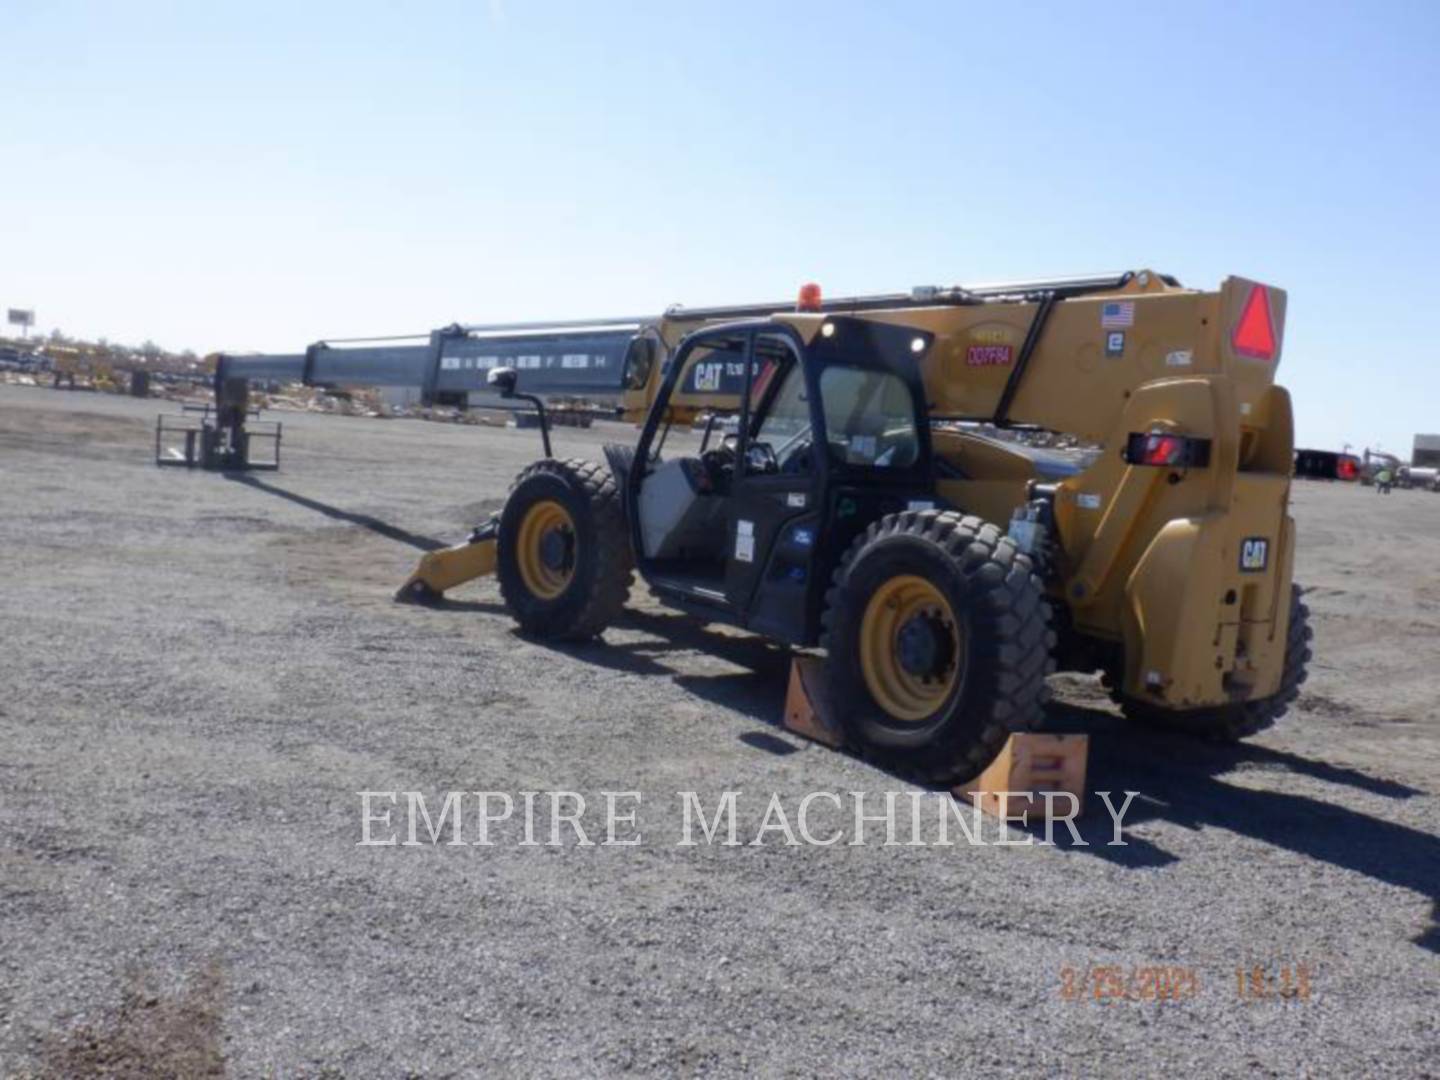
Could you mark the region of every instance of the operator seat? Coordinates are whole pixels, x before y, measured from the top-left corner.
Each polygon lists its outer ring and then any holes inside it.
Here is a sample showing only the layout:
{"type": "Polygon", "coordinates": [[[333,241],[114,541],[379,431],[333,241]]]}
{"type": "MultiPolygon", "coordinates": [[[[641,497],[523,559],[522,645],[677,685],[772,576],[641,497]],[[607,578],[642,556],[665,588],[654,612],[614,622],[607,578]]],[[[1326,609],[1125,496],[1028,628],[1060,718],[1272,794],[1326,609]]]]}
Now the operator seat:
{"type": "Polygon", "coordinates": [[[699,457],[682,457],[657,464],[645,477],[641,487],[639,511],[645,557],[656,559],[723,560],[726,539],[725,516],[726,500],[717,496],[714,477],[699,457]]]}

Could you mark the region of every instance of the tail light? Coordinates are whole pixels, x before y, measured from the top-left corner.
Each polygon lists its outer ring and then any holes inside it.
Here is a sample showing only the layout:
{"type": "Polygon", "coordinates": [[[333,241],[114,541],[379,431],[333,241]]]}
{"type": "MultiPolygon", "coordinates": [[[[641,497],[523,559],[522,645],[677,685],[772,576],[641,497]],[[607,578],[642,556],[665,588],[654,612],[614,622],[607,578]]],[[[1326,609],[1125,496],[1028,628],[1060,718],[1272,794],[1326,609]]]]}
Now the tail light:
{"type": "Polygon", "coordinates": [[[1202,468],[1209,465],[1211,440],[1173,434],[1152,432],[1148,433],[1131,433],[1128,437],[1123,460],[1132,465],[1185,468],[1190,467],[1202,468]]]}

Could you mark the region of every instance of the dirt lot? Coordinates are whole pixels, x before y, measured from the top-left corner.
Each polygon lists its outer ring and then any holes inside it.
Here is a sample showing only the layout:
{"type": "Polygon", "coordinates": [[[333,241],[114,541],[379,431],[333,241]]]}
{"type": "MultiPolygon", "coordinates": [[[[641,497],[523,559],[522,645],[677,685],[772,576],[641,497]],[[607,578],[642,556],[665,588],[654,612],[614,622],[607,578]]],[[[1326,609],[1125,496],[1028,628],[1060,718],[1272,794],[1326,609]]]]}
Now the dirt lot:
{"type": "MultiPolygon", "coordinates": [[[[1316,661],[1297,710],[1243,749],[1214,748],[1125,728],[1089,679],[1060,677],[1056,719],[1094,730],[1091,790],[1141,791],[1126,820],[1128,847],[1109,847],[1110,821],[1096,800],[1081,824],[1090,846],[782,846],[681,846],[680,791],[740,790],[741,839],[752,838],[773,791],[792,809],[805,792],[909,792],[902,781],[777,730],[788,657],[754,638],[698,626],[644,601],[599,644],[557,651],[516,637],[491,582],[467,587],[440,611],[396,606],[389,597],[424,548],[460,538],[539,448],[535,433],[287,414],[284,471],[247,480],[155,468],[150,460],[155,403],[7,386],[0,396],[0,1036],[0,1075],[393,1075],[756,1072],[771,1074],[1133,1073],[1434,1076],[1440,1069],[1440,714],[1440,496],[1314,484],[1298,486],[1299,570],[1316,617],[1316,661]],[[641,791],[640,846],[360,846],[360,790],[641,791]],[[1161,1003],[1094,993],[1093,967],[1188,971],[1195,993],[1161,1003]],[[1258,995],[1236,970],[1267,973],[1258,995]]],[[[561,452],[593,457],[605,431],[558,433],[561,452]]]]}

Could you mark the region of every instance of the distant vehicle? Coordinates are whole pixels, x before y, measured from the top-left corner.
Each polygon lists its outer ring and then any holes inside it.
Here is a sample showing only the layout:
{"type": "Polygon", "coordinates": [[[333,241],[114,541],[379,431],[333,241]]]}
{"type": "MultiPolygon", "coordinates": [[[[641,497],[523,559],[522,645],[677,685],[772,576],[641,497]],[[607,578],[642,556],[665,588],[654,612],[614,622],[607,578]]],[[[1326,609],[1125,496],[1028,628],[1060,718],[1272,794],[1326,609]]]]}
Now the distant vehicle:
{"type": "Polygon", "coordinates": [[[1414,466],[1425,467],[1440,467],[1440,434],[1417,434],[1414,438],[1411,460],[1414,466]]]}
{"type": "Polygon", "coordinates": [[[1352,454],[1310,449],[1297,449],[1295,453],[1294,474],[1299,478],[1337,480],[1351,482],[1361,479],[1362,466],[1360,458],[1352,454]]]}
{"type": "Polygon", "coordinates": [[[1404,488],[1415,488],[1431,491],[1440,491],[1440,468],[1428,466],[1406,465],[1398,469],[1396,475],[1396,486],[1404,488]]]}

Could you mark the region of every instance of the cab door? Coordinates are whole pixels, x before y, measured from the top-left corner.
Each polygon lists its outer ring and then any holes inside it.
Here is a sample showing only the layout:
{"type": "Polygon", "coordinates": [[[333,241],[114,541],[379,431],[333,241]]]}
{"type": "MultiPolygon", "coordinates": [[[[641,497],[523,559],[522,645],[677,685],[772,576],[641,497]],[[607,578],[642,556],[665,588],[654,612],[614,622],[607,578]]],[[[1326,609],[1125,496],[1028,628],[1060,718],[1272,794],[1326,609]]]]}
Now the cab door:
{"type": "Polygon", "coordinates": [[[817,434],[823,432],[817,397],[801,340],[785,328],[754,332],[749,345],[729,521],[726,595],[748,628],[781,640],[799,644],[807,639],[815,551],[820,535],[826,475],[824,456],[816,452],[817,434]]]}
{"type": "Polygon", "coordinates": [[[835,315],[805,344],[776,330],[756,331],[751,378],[762,379],[767,355],[782,355],[780,345],[789,344],[788,363],[772,386],[753,386],[745,399],[753,413],[746,418],[732,518],[726,594],[747,627],[796,644],[812,644],[818,636],[825,592],[832,572],[854,539],[878,518],[914,507],[936,505],[927,411],[917,362],[934,342],[930,333],[835,315]]]}
{"type": "Polygon", "coordinates": [[[730,602],[726,587],[734,547],[730,540],[735,466],[740,440],[739,433],[723,436],[718,446],[706,435],[706,454],[681,452],[661,461],[667,436],[676,424],[688,425],[698,410],[733,419],[742,409],[746,369],[755,323],[737,322],[703,328],[687,335],[666,367],[634,452],[625,447],[606,447],[613,471],[624,479],[625,500],[637,570],[663,602],[712,620],[744,625],[742,615],[730,602]],[[683,530],[685,543],[666,551],[672,526],[683,530]]]}

